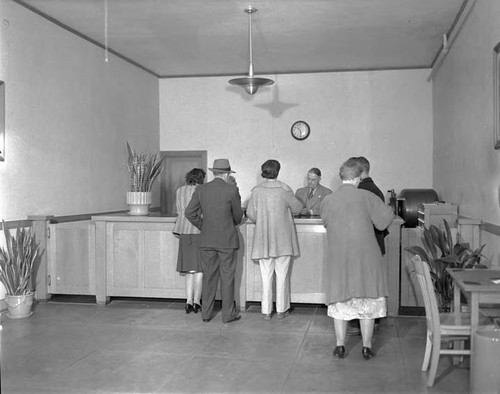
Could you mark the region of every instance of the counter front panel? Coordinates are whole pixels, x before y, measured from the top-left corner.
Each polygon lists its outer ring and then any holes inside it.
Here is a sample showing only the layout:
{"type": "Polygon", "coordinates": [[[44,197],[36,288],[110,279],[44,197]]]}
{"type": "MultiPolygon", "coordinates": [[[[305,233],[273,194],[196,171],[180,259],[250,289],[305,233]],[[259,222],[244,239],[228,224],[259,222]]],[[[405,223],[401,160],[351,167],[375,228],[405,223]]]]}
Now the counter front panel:
{"type": "MultiPolygon", "coordinates": [[[[88,226],[95,226],[95,290],[97,303],[106,304],[111,296],[174,298],[185,298],[185,277],[176,271],[178,247],[178,240],[172,232],[176,217],[165,217],[160,215],[142,216],[130,216],[126,214],[93,216],[88,226]]],[[[320,218],[296,218],[295,222],[298,236],[300,255],[293,260],[291,267],[291,301],[295,303],[307,303],[322,304],[325,300],[324,288],[325,260],[327,255],[326,230],[320,218]]],[[[246,308],[247,302],[261,302],[261,278],[258,263],[251,259],[251,249],[255,226],[250,220],[240,225],[240,248],[238,252],[235,282],[237,303],[242,309],[246,308]]],[[[390,315],[397,315],[399,300],[399,255],[401,218],[396,218],[389,228],[389,235],[386,239],[387,254],[384,258],[384,267],[387,273],[389,290],[388,311],[390,315]]]]}
{"type": "MultiPolygon", "coordinates": [[[[296,219],[296,225],[300,255],[292,260],[290,271],[291,302],[302,303],[324,303],[323,276],[324,278],[324,260],[326,256],[326,230],[320,221],[311,218],[312,223],[306,223],[304,219],[296,219]]],[[[248,253],[247,266],[247,301],[261,301],[261,277],[258,263],[250,258],[251,253],[248,253]]],[[[248,224],[246,239],[250,249],[253,242],[253,237],[255,228],[255,224],[248,224]]]]}

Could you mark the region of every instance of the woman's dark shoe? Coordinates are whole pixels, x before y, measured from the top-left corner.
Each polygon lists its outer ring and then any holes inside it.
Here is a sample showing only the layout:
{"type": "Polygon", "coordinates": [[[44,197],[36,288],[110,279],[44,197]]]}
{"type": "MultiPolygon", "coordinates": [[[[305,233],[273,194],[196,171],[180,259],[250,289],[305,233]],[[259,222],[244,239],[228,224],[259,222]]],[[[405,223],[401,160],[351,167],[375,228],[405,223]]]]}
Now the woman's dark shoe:
{"type": "Polygon", "coordinates": [[[282,319],[288,317],[290,314],[290,310],[288,310],[284,312],[277,312],[276,314],[276,318],[278,319],[282,319]]]}
{"type": "Polygon", "coordinates": [[[224,322],[225,324],[238,321],[241,319],[241,315],[238,315],[236,316],[225,322],[224,322]]]}
{"type": "Polygon", "coordinates": [[[193,311],[196,315],[201,309],[201,305],[196,303],[194,303],[193,307],[193,311]]]}
{"type": "Polygon", "coordinates": [[[343,359],[345,354],[345,346],[336,346],[336,347],[333,352],[333,355],[339,358],[339,359],[343,359]]]}
{"type": "Polygon", "coordinates": [[[363,358],[366,360],[368,360],[375,356],[373,352],[372,352],[371,348],[365,347],[363,347],[362,352],[363,358]]]}
{"type": "Polygon", "coordinates": [[[194,311],[194,309],[193,305],[192,305],[188,303],[187,302],[185,308],[186,314],[188,314],[194,311]]]}

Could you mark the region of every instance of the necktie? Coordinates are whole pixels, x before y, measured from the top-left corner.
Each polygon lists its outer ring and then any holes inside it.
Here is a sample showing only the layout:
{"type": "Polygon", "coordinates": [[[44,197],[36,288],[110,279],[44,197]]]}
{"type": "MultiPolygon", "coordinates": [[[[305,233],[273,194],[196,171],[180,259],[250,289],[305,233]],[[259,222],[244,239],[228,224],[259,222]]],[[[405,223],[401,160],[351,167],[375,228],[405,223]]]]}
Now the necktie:
{"type": "Polygon", "coordinates": [[[314,189],[310,188],[308,195],[308,200],[312,199],[314,191],[314,189]]]}

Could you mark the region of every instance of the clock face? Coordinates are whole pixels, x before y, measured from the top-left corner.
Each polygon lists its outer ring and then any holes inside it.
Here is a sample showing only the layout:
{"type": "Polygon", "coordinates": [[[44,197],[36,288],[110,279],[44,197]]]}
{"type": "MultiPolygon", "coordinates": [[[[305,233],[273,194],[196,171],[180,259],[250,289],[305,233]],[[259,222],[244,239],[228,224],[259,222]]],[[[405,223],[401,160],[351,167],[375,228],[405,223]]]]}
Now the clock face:
{"type": "Polygon", "coordinates": [[[291,129],[291,133],[294,138],[298,140],[303,140],[307,138],[309,136],[310,132],[310,128],[308,124],[304,121],[297,121],[292,125],[291,129]]]}

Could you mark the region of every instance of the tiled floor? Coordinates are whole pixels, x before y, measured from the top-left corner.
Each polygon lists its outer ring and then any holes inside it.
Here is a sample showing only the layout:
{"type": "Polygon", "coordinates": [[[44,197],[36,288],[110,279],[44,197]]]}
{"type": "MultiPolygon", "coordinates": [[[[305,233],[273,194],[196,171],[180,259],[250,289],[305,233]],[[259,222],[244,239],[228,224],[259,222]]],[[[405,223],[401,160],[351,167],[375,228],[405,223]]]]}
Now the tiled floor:
{"type": "Polygon", "coordinates": [[[227,324],[221,322],[220,313],[209,323],[202,322],[201,315],[185,314],[182,302],[171,300],[116,299],[106,306],[60,302],[51,302],[36,305],[32,317],[14,321],[2,316],[1,351],[1,373],[2,393],[304,393],[445,393],[467,392],[469,379],[467,365],[453,366],[446,357],[442,357],[436,383],[433,388],[427,388],[425,375],[420,372],[425,342],[425,319],[417,317],[386,318],[376,333],[373,347],[377,357],[366,362],[361,356],[361,337],[349,337],[346,358],[341,361],[332,357],[334,343],[333,320],[326,316],[326,307],[296,305],[292,315],[282,320],[263,321],[258,303],[251,305],[240,321],[227,324]]]}

